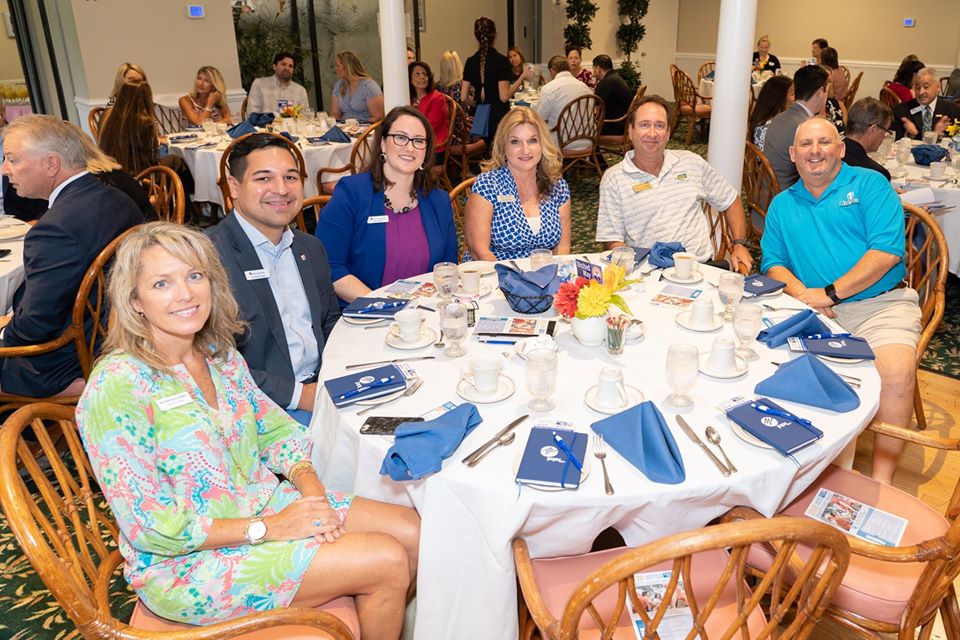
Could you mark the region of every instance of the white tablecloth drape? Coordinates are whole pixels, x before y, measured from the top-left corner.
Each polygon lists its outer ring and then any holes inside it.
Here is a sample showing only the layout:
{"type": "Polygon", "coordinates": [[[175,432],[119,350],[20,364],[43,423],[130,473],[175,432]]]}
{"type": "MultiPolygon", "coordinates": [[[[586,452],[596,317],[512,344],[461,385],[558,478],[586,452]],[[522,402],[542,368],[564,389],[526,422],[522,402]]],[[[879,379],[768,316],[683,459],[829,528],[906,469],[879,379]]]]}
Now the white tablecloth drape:
{"type": "MultiPolygon", "coordinates": [[[[24,237],[7,240],[0,240],[0,249],[8,249],[12,252],[0,259],[0,304],[5,314],[10,312],[13,297],[18,287],[24,282],[25,274],[23,259],[23,251],[24,237]]],[[[13,218],[4,218],[5,222],[13,218]]],[[[0,228],[5,223],[0,221],[0,228]]]]}
{"type": "MultiPolygon", "coordinates": [[[[929,167],[917,166],[912,159],[905,167],[911,180],[906,186],[929,185],[933,190],[936,201],[946,206],[944,210],[933,209],[932,212],[942,228],[949,248],[949,271],[956,275],[960,275],[960,186],[950,181],[928,181],[923,183],[917,182],[927,180],[929,176],[929,167]]],[[[900,186],[904,180],[893,180],[894,185],[900,186]]],[[[895,162],[888,162],[888,168],[897,166],[895,162]]],[[[954,177],[952,171],[948,169],[949,176],[954,177]]]]}

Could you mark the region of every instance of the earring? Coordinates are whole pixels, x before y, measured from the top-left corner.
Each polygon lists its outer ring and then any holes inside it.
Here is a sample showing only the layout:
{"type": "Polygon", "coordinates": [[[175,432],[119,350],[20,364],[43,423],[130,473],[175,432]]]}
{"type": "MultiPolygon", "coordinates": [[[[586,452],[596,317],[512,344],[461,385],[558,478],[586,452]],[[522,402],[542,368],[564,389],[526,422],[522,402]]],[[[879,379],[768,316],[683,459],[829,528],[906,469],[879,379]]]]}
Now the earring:
{"type": "Polygon", "coordinates": [[[383,164],[386,162],[386,157],[384,153],[382,153],[379,155],[379,159],[382,165],[383,164]]]}
{"type": "Polygon", "coordinates": [[[420,172],[421,171],[425,170],[425,163],[422,163],[419,168],[420,172]]]}

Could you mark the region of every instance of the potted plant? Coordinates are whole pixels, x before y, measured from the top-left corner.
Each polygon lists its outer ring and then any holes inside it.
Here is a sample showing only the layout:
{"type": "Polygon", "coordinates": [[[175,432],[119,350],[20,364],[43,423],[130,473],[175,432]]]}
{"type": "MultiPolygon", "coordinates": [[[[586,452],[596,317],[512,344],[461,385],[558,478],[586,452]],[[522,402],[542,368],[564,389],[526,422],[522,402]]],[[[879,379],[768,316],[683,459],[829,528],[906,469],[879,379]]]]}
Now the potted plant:
{"type": "Polygon", "coordinates": [[[566,47],[574,47],[582,49],[590,49],[592,45],[592,40],[590,36],[590,23],[598,11],[598,5],[591,0],[568,0],[566,8],[566,14],[568,21],[563,33],[566,47]]]}
{"type": "Polygon", "coordinates": [[[625,269],[611,264],[603,270],[603,283],[579,277],[561,284],[554,300],[554,306],[563,317],[570,319],[574,334],[581,343],[588,346],[595,346],[603,343],[606,335],[606,318],[612,304],[631,316],[632,313],[624,300],[618,293],[634,282],[625,278],[625,269]]]}
{"type": "Polygon", "coordinates": [[[631,59],[632,54],[636,51],[639,44],[645,35],[645,27],[641,21],[646,15],[649,7],[649,0],[618,0],[618,13],[621,18],[625,18],[627,22],[621,23],[616,32],[616,37],[620,52],[626,56],[619,69],[619,74],[632,89],[636,90],[641,85],[641,78],[640,73],[631,59]]]}

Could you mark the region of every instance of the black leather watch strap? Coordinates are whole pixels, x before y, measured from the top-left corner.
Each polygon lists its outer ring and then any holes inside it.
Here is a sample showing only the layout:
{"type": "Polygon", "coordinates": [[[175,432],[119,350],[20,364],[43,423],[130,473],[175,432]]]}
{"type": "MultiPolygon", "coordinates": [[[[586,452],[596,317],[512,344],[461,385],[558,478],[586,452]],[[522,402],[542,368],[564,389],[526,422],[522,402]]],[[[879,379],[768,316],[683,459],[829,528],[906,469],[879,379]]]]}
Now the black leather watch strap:
{"type": "Polygon", "coordinates": [[[837,294],[834,283],[830,283],[824,287],[824,291],[827,296],[831,299],[834,304],[840,304],[843,300],[837,294]]]}

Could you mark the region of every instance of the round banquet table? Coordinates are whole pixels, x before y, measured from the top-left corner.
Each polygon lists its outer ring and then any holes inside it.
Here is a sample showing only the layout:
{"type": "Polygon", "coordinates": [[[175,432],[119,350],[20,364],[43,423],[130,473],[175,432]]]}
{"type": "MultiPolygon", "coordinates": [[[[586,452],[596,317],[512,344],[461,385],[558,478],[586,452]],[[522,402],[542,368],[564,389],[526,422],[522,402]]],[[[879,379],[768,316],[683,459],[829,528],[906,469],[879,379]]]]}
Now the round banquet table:
{"type": "MultiPolygon", "coordinates": [[[[931,212],[939,223],[944,233],[949,249],[949,258],[948,267],[950,272],[956,275],[960,275],[960,185],[952,179],[959,177],[948,167],[945,180],[929,180],[929,167],[919,166],[912,159],[903,167],[907,172],[907,181],[895,179],[891,182],[896,186],[905,186],[909,189],[928,186],[932,188],[935,201],[940,204],[944,205],[944,209],[932,209],[931,212]]],[[[898,167],[895,160],[887,159],[886,165],[888,170],[895,171],[898,167]]]]}
{"type": "Polygon", "coordinates": [[[14,295],[17,289],[25,281],[25,274],[23,253],[24,237],[31,227],[10,216],[1,216],[0,221],[0,249],[8,249],[12,252],[0,259],[0,306],[2,306],[2,314],[10,313],[14,295]]]}
{"type": "MultiPolygon", "coordinates": [[[[196,149],[197,141],[192,140],[184,144],[169,144],[169,153],[182,157],[192,173],[195,183],[195,191],[192,196],[195,201],[210,202],[223,206],[223,199],[218,183],[220,159],[231,140],[228,136],[219,136],[208,141],[216,140],[218,144],[214,146],[196,149]]],[[[303,155],[307,173],[304,183],[304,198],[318,195],[316,180],[318,170],[325,167],[338,167],[346,165],[350,160],[353,142],[312,145],[306,142],[305,137],[301,136],[296,144],[303,155]]],[[[330,174],[324,177],[328,181],[335,181],[346,174],[330,174]]]]}
{"type": "MultiPolygon", "coordinates": [[[[749,505],[769,517],[802,492],[855,437],[875,414],[879,400],[879,378],[872,363],[829,365],[862,380],[859,409],[841,414],[778,400],[785,408],[811,420],[825,433],[822,439],[789,458],[739,439],[716,406],[734,396],[750,394],[757,382],[774,372],[772,361],[787,361],[786,346],[771,351],[761,344],[746,376],[728,381],[699,376],[692,392],[697,404],[683,414],[702,440],[705,427],[712,424],[721,432],[723,447],[740,471],[724,478],[700,448],[681,432],[667,403],[664,367],[667,345],[686,342],[707,351],[716,336],[734,337],[730,322],[716,333],[693,333],[675,324],[678,307],[650,305],[649,301],[667,282],[641,284],[623,294],[635,316],[645,321],[645,336],[614,358],[601,347],[586,347],[577,342],[568,323],[560,321],[556,337],[560,348],[555,409],[539,415],[529,411],[523,362],[510,345],[483,344],[470,337],[465,358],[449,359],[432,346],[419,351],[400,351],[384,345],[387,323],[370,330],[340,320],[323,353],[322,380],[344,375],[346,364],[422,355],[437,355],[436,359],[409,363],[425,381],[419,392],[372,411],[371,415],[418,416],[449,401],[462,403],[455,390],[461,369],[478,353],[506,353],[504,372],[518,387],[513,395],[494,404],[477,404],[483,420],[435,474],[417,481],[396,482],[378,472],[393,438],[358,434],[365,416],[357,416],[358,406],[338,410],[321,384],[311,427],[315,440],[313,459],[327,487],[418,509],[422,522],[415,638],[512,639],[518,636],[516,580],[510,540],[524,536],[535,558],[586,553],[598,532],[614,526],[631,547],[703,525],[737,505],[749,505]],[[686,481],[677,485],[655,484],[608,446],[607,467],[616,494],[605,495],[602,471],[593,457],[590,472],[576,491],[544,491],[516,485],[514,465],[538,417],[570,421],[579,432],[588,432],[591,424],[605,417],[585,406],[584,392],[596,383],[600,368],[613,365],[623,368],[625,383],[637,387],[661,409],[679,447],[686,469],[686,481]],[[461,459],[518,416],[532,414],[516,428],[517,438],[511,446],[498,448],[472,469],[462,464],[461,459]]],[[[497,289],[481,301],[479,315],[515,315],[497,289]]],[[[715,284],[721,271],[703,266],[707,280],[697,286],[720,307],[715,284]]],[[[801,303],[783,294],[762,299],[772,306],[802,308],[801,303]]],[[[427,326],[439,329],[439,313],[425,312],[427,326]]],[[[795,312],[788,310],[763,314],[775,322],[795,312]]],[[[495,274],[482,279],[495,286],[495,274]]],[[[553,310],[540,315],[553,318],[553,310]]]]}

